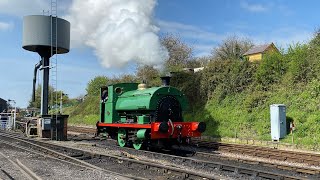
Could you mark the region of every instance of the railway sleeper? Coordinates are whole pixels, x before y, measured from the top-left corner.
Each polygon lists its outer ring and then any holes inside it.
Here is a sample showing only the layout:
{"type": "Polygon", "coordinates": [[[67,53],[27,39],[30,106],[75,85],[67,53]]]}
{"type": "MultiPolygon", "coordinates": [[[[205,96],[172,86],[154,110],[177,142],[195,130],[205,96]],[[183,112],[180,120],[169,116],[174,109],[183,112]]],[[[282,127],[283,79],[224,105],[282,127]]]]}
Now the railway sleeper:
{"type": "Polygon", "coordinates": [[[282,165],[278,165],[277,168],[280,169],[284,170],[295,171],[296,168],[294,167],[286,166],[282,165]]]}
{"type": "Polygon", "coordinates": [[[261,172],[260,172],[256,175],[259,177],[269,179],[273,179],[277,180],[280,179],[278,180],[284,179],[284,178],[277,176],[279,175],[274,175],[261,172]]]}
{"type": "Polygon", "coordinates": [[[246,154],[250,154],[251,155],[255,153],[257,151],[253,150],[243,150],[242,152],[246,154]]]}
{"type": "Polygon", "coordinates": [[[240,174],[249,175],[253,177],[253,178],[257,176],[257,172],[253,171],[254,170],[244,169],[238,169],[238,174],[240,174]]]}
{"type": "Polygon", "coordinates": [[[312,165],[317,165],[315,166],[319,165],[319,162],[312,160],[305,159],[301,159],[303,163],[309,164],[312,165]]]}
{"type": "Polygon", "coordinates": [[[187,173],[182,173],[182,177],[184,178],[188,178],[190,175],[187,173]]]}
{"type": "Polygon", "coordinates": [[[303,159],[299,157],[287,157],[286,160],[292,162],[304,163],[304,159],[303,159]]]}
{"type": "Polygon", "coordinates": [[[222,165],[221,168],[221,170],[232,172],[235,172],[237,168],[229,166],[222,165]]]}
{"type": "Polygon", "coordinates": [[[239,160],[239,162],[248,164],[253,165],[258,165],[261,163],[257,161],[243,160],[239,160]]]}
{"type": "Polygon", "coordinates": [[[88,160],[93,158],[89,155],[85,155],[80,157],[75,157],[76,159],[81,160],[88,160]]]}
{"type": "Polygon", "coordinates": [[[320,174],[320,171],[318,170],[311,170],[298,168],[297,167],[296,172],[297,172],[305,174],[309,174],[313,175],[320,174]]]}
{"type": "Polygon", "coordinates": [[[133,163],[128,161],[125,163],[125,166],[130,167],[134,166],[133,165],[133,163]]]}
{"type": "Polygon", "coordinates": [[[286,159],[285,157],[274,154],[271,154],[269,157],[269,158],[278,160],[283,161],[287,160],[286,159]]]}
{"type": "MultiPolygon", "coordinates": [[[[216,168],[219,172],[222,168],[222,165],[219,164],[213,167],[216,168]]],[[[212,167],[212,166],[211,165],[211,167],[212,167]]]]}
{"type": "Polygon", "coordinates": [[[255,156],[265,158],[270,158],[270,155],[266,154],[258,154],[255,156]]]}
{"type": "Polygon", "coordinates": [[[77,153],[70,155],[70,157],[74,157],[75,158],[84,156],[84,154],[82,153],[77,153]]]}
{"type": "Polygon", "coordinates": [[[226,157],[222,157],[219,159],[224,160],[230,160],[230,158],[226,157]]]}
{"type": "Polygon", "coordinates": [[[274,164],[262,163],[261,164],[266,167],[276,168],[278,166],[274,164]]]}

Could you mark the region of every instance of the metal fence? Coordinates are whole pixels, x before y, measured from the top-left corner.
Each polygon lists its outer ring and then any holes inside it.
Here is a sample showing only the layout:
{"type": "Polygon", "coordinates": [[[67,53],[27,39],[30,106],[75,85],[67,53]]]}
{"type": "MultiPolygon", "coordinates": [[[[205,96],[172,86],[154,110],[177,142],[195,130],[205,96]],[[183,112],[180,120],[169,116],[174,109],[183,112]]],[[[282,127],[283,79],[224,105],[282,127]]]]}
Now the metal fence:
{"type": "Polygon", "coordinates": [[[14,128],[15,120],[15,114],[13,113],[0,113],[0,129],[3,130],[10,130],[14,128]]]}

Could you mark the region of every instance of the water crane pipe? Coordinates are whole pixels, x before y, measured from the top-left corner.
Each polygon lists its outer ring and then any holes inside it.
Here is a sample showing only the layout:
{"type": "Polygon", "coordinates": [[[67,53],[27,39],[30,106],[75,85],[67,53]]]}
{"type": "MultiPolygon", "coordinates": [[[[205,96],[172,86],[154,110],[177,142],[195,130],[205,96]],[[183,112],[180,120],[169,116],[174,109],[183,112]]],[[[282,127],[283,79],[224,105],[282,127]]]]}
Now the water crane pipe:
{"type": "Polygon", "coordinates": [[[35,102],[35,92],[36,86],[35,88],[36,84],[37,71],[41,66],[42,64],[42,60],[40,61],[35,65],[34,72],[33,83],[32,98],[32,102],[35,102]]]}

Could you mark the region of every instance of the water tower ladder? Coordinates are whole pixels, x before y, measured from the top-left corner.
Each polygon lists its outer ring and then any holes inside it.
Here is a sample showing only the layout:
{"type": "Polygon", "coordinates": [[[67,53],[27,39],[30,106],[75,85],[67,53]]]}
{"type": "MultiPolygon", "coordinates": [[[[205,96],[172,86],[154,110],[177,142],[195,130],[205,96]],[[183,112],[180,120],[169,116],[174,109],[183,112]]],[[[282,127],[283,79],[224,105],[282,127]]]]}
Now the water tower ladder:
{"type": "Polygon", "coordinates": [[[57,56],[58,45],[57,38],[58,40],[58,35],[57,28],[58,30],[57,17],[57,0],[51,0],[51,27],[54,23],[55,26],[51,28],[52,34],[55,32],[55,36],[52,35],[51,38],[51,55],[52,57],[50,62],[51,74],[51,85],[54,89],[55,90],[51,92],[51,105],[57,108],[58,104],[57,105],[58,99],[58,95],[56,92],[54,95],[54,91],[58,92],[58,85],[57,81],[58,77],[58,54],[57,56]]]}

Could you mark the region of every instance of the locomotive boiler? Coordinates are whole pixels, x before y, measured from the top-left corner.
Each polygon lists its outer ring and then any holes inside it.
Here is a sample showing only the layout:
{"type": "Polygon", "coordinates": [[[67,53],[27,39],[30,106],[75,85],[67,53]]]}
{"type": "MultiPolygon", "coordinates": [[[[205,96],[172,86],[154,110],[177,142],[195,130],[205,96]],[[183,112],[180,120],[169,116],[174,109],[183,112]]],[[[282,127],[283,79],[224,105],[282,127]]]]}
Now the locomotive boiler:
{"type": "Polygon", "coordinates": [[[187,108],[187,101],[185,95],[177,89],[169,85],[170,81],[170,77],[162,77],[163,86],[157,87],[152,87],[148,88],[146,84],[130,83],[120,83],[107,86],[101,87],[100,92],[101,96],[100,105],[100,119],[96,124],[98,133],[106,133],[112,138],[117,140],[119,146],[123,147],[132,145],[135,149],[140,149],[146,146],[155,145],[168,146],[180,143],[188,143],[192,137],[199,137],[205,131],[206,127],[205,122],[184,122],[182,114],[187,108]]]}

